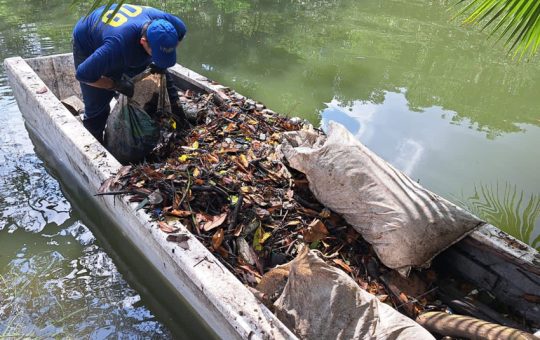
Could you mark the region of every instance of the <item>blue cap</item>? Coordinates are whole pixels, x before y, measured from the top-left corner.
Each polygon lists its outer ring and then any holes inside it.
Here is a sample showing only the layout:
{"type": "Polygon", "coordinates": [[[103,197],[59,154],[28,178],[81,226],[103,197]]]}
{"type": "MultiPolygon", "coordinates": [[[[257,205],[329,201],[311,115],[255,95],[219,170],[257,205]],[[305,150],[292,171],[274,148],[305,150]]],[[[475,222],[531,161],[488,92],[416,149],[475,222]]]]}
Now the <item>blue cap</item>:
{"type": "Polygon", "coordinates": [[[163,19],[159,19],[151,22],[147,29],[147,39],[152,52],[152,60],[159,68],[169,68],[176,64],[176,50],[179,40],[178,34],[174,26],[168,21],[163,19]]]}

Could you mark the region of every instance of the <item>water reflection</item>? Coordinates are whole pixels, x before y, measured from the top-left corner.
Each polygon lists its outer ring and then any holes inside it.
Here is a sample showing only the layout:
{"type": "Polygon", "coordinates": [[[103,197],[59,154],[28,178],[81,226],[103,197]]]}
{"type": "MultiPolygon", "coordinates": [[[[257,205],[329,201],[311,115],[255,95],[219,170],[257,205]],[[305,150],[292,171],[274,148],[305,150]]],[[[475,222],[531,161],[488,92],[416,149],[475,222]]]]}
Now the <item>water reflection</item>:
{"type": "Polygon", "coordinates": [[[540,98],[535,92],[540,79],[540,61],[519,65],[504,57],[504,50],[487,41],[484,34],[449,22],[448,4],[444,1],[431,2],[395,0],[389,1],[371,0],[359,2],[354,0],[280,1],[205,0],[192,7],[176,0],[166,1],[166,7],[184,17],[191,31],[180,49],[180,60],[191,68],[237,89],[264,102],[280,112],[304,116],[317,123],[319,111],[324,109],[323,103],[336,99],[347,104],[363,100],[379,105],[385,93],[406,90],[408,110],[419,111],[433,107],[453,112],[453,121],[485,132],[489,139],[504,133],[522,131],[522,123],[540,126],[539,117],[540,98]]]}
{"type": "Polygon", "coordinates": [[[494,225],[505,226],[505,230],[512,235],[521,240],[540,250],[540,232],[535,230],[535,223],[540,215],[540,195],[536,194],[527,195],[523,190],[518,190],[516,186],[508,183],[497,183],[495,184],[482,184],[475,186],[473,194],[469,196],[458,198],[460,203],[470,211],[494,225]]]}
{"type": "MultiPolygon", "coordinates": [[[[540,61],[517,65],[501,57],[505,53],[485,40],[485,35],[448,23],[447,1],[366,0],[261,1],[241,0],[143,1],[182,16],[190,30],[179,51],[179,61],[189,67],[262,102],[281,113],[306,117],[317,125],[322,112],[323,122],[332,119],[342,122],[367,146],[430,189],[444,196],[476,197],[486,212],[500,211],[510,226],[513,218],[522,220],[513,233],[536,244],[540,227],[534,205],[540,186],[537,173],[540,141],[540,97],[536,94],[540,78],[540,61]],[[509,183],[523,200],[518,209],[500,204],[494,210],[477,183],[509,183]],[[532,224],[537,230],[529,233],[532,224]]],[[[60,192],[56,182],[47,174],[34,154],[3,73],[0,68],[0,274],[14,285],[0,285],[0,333],[9,332],[61,337],[65,335],[103,337],[115,333],[136,337],[144,337],[167,332],[141,303],[138,296],[123,280],[60,192]]],[[[75,8],[61,0],[27,0],[23,1],[0,1],[0,59],[17,55],[29,57],[70,51],[71,28],[85,8],[75,8]]]]}
{"type": "Polygon", "coordinates": [[[169,332],[140,301],[140,297],[121,277],[112,261],[96,243],[94,236],[80,221],[61,192],[57,182],[45,170],[40,160],[36,157],[23,125],[22,118],[4,85],[2,89],[0,124],[0,326],[0,334],[4,336],[60,338],[69,337],[85,337],[102,338],[109,334],[130,337],[170,336],[169,332]]]}
{"type": "MultiPolygon", "coordinates": [[[[62,193],[57,182],[45,170],[42,163],[34,153],[33,146],[29,139],[2,68],[0,68],[0,338],[105,338],[111,335],[120,338],[172,337],[170,333],[145,305],[138,293],[132,289],[119,273],[111,259],[98,244],[93,235],[80,219],[62,193]]],[[[29,57],[68,51],[72,24],[62,24],[61,20],[75,21],[77,14],[64,15],[70,7],[58,1],[25,1],[21,2],[0,2],[0,59],[17,55],[29,57]]]]}
{"type": "Polygon", "coordinates": [[[0,279],[0,333],[5,337],[35,337],[58,338],[72,337],[81,338],[103,338],[114,333],[117,338],[166,336],[167,332],[144,306],[140,305],[140,297],[135,291],[126,288],[126,284],[120,277],[110,259],[95,244],[84,248],[82,256],[75,259],[66,258],[60,251],[46,251],[33,255],[26,246],[21,247],[13,260],[9,263],[0,279]]]}
{"type": "Polygon", "coordinates": [[[528,130],[528,133],[516,133],[503,135],[491,140],[484,137],[488,132],[478,128],[478,124],[456,119],[457,113],[436,107],[420,110],[409,106],[407,91],[403,89],[399,92],[389,92],[383,93],[378,103],[363,101],[343,102],[336,98],[329,102],[326,109],[322,111],[322,125],[324,130],[329,120],[337,121],[347,126],[352,133],[367,146],[396,167],[426,187],[462,205],[470,200],[457,199],[463,195],[470,198],[478,197],[478,201],[469,207],[482,218],[526,242],[538,246],[536,236],[540,234],[540,221],[538,211],[538,194],[540,190],[537,173],[539,156],[538,148],[525,148],[519,146],[540,144],[540,128],[520,124],[519,129],[528,130]],[[500,183],[502,178],[508,183],[506,190],[493,189],[489,195],[489,187],[479,187],[476,183],[487,182],[500,183]],[[485,206],[478,203],[486,201],[485,206]]]}

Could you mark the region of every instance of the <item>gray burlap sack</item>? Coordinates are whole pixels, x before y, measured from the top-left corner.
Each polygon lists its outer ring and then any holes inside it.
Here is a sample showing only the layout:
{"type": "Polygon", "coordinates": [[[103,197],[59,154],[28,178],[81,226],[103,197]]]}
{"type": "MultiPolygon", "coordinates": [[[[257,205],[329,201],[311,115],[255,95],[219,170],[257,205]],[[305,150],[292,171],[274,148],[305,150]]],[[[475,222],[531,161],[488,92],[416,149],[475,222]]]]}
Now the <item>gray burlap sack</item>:
{"type": "Polygon", "coordinates": [[[401,274],[406,275],[411,266],[428,266],[433,257],[468,234],[484,222],[441,197],[427,190],[379,157],[364,146],[339,123],[329,122],[328,137],[315,131],[296,131],[285,133],[280,149],[292,167],[306,174],[311,189],[316,198],[327,207],[340,214],[372,245],[379,258],[386,266],[398,270],[401,274]]]}
{"type": "Polygon", "coordinates": [[[347,275],[343,271],[328,265],[323,261],[312,251],[308,252],[307,246],[290,264],[290,270],[288,280],[282,293],[274,305],[277,317],[297,335],[302,339],[412,339],[421,340],[434,339],[429,332],[413,321],[387,305],[381,302],[374,296],[363,290],[347,275]]]}

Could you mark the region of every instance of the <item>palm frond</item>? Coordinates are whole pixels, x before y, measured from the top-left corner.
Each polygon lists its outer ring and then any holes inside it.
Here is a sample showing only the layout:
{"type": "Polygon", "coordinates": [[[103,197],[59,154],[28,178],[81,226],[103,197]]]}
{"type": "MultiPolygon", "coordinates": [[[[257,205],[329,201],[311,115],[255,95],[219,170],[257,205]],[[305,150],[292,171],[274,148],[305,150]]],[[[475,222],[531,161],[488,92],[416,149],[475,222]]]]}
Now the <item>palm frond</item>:
{"type": "Polygon", "coordinates": [[[463,22],[465,24],[478,24],[482,23],[482,30],[489,28],[491,29],[490,35],[499,34],[497,41],[504,39],[504,46],[509,48],[509,52],[514,52],[514,56],[518,56],[520,60],[526,56],[531,57],[535,55],[540,45],[540,0],[459,0],[458,5],[466,3],[458,12],[456,16],[467,15],[463,22]]]}
{"type": "MultiPolygon", "coordinates": [[[[103,17],[108,11],[111,7],[113,5],[116,3],[118,5],[114,10],[110,16],[107,22],[108,22],[114,18],[114,17],[119,10],[122,5],[126,3],[126,1],[124,0],[114,1],[116,0],[94,0],[90,8],[87,13],[87,15],[88,15],[101,6],[105,5],[105,7],[102,13],[103,17]]],[[[80,0],[73,0],[72,4],[74,5],[83,2],[80,0]]]]}

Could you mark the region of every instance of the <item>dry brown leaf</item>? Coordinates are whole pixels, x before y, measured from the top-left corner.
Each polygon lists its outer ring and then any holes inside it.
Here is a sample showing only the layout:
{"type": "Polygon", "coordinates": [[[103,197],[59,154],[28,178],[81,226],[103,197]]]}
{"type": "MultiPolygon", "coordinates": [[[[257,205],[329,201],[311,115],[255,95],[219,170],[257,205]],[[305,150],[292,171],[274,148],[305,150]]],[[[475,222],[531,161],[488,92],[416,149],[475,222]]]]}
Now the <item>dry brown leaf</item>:
{"type": "Polygon", "coordinates": [[[323,222],[318,219],[314,219],[304,231],[303,235],[306,242],[310,243],[318,241],[322,239],[328,235],[328,231],[326,227],[323,222]]]}
{"type": "Polygon", "coordinates": [[[236,148],[221,148],[218,153],[222,154],[225,153],[236,153],[240,151],[240,149],[236,148]]]}
{"type": "Polygon", "coordinates": [[[239,224],[239,226],[238,224],[233,232],[233,235],[237,237],[242,233],[244,226],[243,224],[239,224]]]}
{"type": "Polygon", "coordinates": [[[220,246],[216,251],[224,258],[228,258],[229,256],[229,252],[222,246],[220,246]]]}
{"type": "Polygon", "coordinates": [[[222,225],[225,220],[226,220],[228,213],[226,212],[216,216],[211,216],[211,220],[210,218],[201,228],[205,231],[209,231],[222,225]]]}
{"type": "Polygon", "coordinates": [[[178,228],[170,226],[168,223],[161,221],[158,222],[158,223],[160,230],[161,230],[166,233],[173,233],[178,231],[178,228]]]}
{"type": "Polygon", "coordinates": [[[239,161],[244,168],[248,168],[249,164],[249,163],[246,156],[244,155],[246,154],[241,154],[238,158],[239,161]]]}
{"type": "Polygon", "coordinates": [[[406,295],[406,293],[405,295],[402,291],[399,295],[399,299],[404,303],[407,303],[409,301],[406,295]]]}
{"type": "Polygon", "coordinates": [[[166,212],[166,214],[177,217],[186,217],[191,215],[193,214],[189,211],[175,209],[171,209],[173,210],[166,212]]]}
{"type": "Polygon", "coordinates": [[[132,166],[122,166],[114,176],[109,178],[102,184],[98,190],[98,193],[102,193],[112,191],[116,191],[120,189],[121,187],[121,183],[119,183],[120,179],[128,174],[131,170],[132,166]]]}
{"type": "Polygon", "coordinates": [[[537,304],[540,304],[540,297],[539,295],[535,295],[527,293],[523,294],[523,297],[526,301],[537,304]]]}
{"type": "Polygon", "coordinates": [[[196,222],[199,224],[202,222],[207,222],[211,220],[212,218],[213,217],[209,215],[201,212],[199,213],[197,213],[195,217],[196,222]]]}
{"type": "Polygon", "coordinates": [[[331,215],[331,211],[329,209],[325,208],[319,213],[319,215],[320,217],[326,219],[330,217],[331,215]]]}
{"type": "Polygon", "coordinates": [[[207,154],[206,157],[207,161],[211,163],[219,163],[219,158],[216,156],[212,154],[207,154]]]}
{"type": "Polygon", "coordinates": [[[225,129],[223,130],[228,133],[229,133],[237,129],[236,123],[229,123],[225,129]]]}
{"type": "Polygon", "coordinates": [[[288,222],[283,226],[287,226],[285,227],[290,226],[299,225],[303,222],[299,220],[292,220],[288,222]]]}
{"type": "Polygon", "coordinates": [[[171,242],[175,242],[178,243],[179,246],[185,250],[188,250],[189,248],[188,239],[189,241],[190,236],[185,234],[181,234],[179,235],[168,235],[167,237],[167,241],[171,242]]]}
{"type": "Polygon", "coordinates": [[[224,239],[224,230],[225,229],[221,228],[217,231],[216,231],[212,237],[212,246],[214,250],[217,250],[221,245],[224,239]]]}
{"type": "Polygon", "coordinates": [[[347,263],[340,259],[333,259],[333,262],[340,266],[343,269],[349,273],[352,273],[352,269],[351,268],[347,263]]]}
{"type": "Polygon", "coordinates": [[[174,196],[173,205],[175,208],[178,208],[180,204],[181,200],[181,196],[179,194],[175,194],[174,196]]]}

